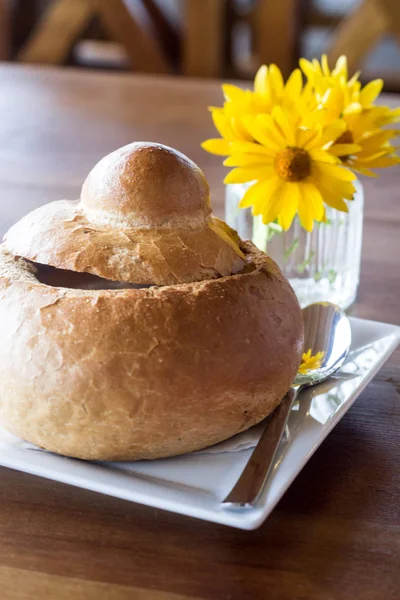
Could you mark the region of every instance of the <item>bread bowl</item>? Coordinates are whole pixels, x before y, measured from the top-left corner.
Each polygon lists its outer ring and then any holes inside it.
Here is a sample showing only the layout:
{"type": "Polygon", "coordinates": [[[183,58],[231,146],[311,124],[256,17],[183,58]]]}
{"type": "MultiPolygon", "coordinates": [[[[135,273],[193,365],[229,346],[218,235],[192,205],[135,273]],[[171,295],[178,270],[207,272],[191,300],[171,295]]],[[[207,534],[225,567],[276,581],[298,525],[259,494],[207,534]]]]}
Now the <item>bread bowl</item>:
{"type": "Polygon", "coordinates": [[[208,186],[201,170],[181,153],[157,143],[133,143],[111,154],[96,165],[83,185],[80,201],[56,201],[35,210],[9,229],[0,248],[0,424],[13,433],[52,452],[89,460],[127,460],[152,459],[190,452],[222,441],[262,420],[276,407],[293,381],[301,359],[303,330],[301,310],[293,291],[275,263],[211,214],[208,186]]]}

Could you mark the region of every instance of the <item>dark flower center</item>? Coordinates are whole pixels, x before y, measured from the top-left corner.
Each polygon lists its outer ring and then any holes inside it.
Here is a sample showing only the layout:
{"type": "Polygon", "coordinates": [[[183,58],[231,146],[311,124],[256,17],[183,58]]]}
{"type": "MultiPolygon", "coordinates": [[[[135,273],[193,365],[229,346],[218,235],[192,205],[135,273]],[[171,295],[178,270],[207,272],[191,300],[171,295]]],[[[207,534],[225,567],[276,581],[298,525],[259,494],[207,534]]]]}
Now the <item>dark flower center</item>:
{"type": "Polygon", "coordinates": [[[296,147],[287,147],[276,155],[274,166],[279,177],[285,181],[290,182],[297,182],[302,180],[309,176],[311,172],[311,159],[309,153],[304,149],[296,147]]]}

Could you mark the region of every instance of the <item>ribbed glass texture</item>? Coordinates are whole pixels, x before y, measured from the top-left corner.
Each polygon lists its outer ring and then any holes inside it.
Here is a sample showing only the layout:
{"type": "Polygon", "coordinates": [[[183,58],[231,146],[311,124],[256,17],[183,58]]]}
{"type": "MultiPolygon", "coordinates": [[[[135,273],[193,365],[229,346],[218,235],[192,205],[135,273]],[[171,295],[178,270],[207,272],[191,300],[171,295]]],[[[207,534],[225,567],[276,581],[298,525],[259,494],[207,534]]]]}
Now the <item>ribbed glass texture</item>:
{"type": "Polygon", "coordinates": [[[274,224],[264,225],[260,217],[253,217],[250,209],[239,209],[238,205],[249,184],[232,184],[226,186],[225,220],[232,228],[236,229],[242,238],[252,240],[258,248],[264,251],[276,261],[292,285],[302,306],[319,301],[329,301],[337,304],[345,309],[351,305],[356,297],[359,280],[362,240],[363,218],[363,189],[361,183],[356,181],[357,190],[353,201],[348,202],[349,212],[343,213],[326,207],[327,223],[316,224],[312,232],[304,231],[296,217],[289,231],[283,232],[274,224]]]}

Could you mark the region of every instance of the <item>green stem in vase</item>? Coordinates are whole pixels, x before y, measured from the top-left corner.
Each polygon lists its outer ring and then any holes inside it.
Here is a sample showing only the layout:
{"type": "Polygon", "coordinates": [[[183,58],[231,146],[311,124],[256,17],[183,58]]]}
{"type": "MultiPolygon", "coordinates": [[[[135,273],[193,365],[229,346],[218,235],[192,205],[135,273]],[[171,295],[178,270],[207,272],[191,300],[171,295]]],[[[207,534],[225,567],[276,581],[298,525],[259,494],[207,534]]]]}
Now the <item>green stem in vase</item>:
{"type": "Polygon", "coordinates": [[[293,253],[295,251],[299,244],[299,239],[297,238],[295,238],[289,247],[284,253],[283,259],[284,263],[286,263],[288,259],[293,253]]]}
{"type": "Polygon", "coordinates": [[[300,274],[302,274],[310,264],[315,255],[315,252],[311,251],[308,257],[303,261],[297,265],[297,272],[300,274]]]}
{"type": "Polygon", "coordinates": [[[324,274],[324,267],[321,271],[317,271],[314,276],[314,278],[315,282],[319,282],[322,278],[324,274]]]}
{"type": "Polygon", "coordinates": [[[328,272],[328,280],[330,284],[332,284],[334,283],[336,279],[338,274],[337,271],[332,268],[328,272]]]}

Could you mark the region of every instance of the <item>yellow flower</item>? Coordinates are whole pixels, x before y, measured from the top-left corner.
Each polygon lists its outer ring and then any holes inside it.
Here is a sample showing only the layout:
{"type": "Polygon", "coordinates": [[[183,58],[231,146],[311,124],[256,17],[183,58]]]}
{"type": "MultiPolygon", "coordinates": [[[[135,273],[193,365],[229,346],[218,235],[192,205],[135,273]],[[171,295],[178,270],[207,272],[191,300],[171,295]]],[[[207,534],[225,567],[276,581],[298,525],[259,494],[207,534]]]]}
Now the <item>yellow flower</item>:
{"type": "MultiPolygon", "coordinates": [[[[314,90],[318,101],[322,101],[324,94],[330,89],[335,88],[340,91],[340,96],[342,105],[342,109],[354,103],[359,103],[361,83],[357,80],[361,72],[357,72],[349,81],[348,76],[347,59],[344,55],[339,58],[333,70],[330,70],[328,63],[327,55],[322,55],[320,63],[316,58],[311,61],[301,58],[299,62],[302,70],[306,76],[309,84],[314,90]]],[[[383,84],[382,80],[375,80],[366,86],[366,91],[362,98],[366,103],[375,94],[374,100],[380,92],[383,84]]]]}
{"type": "Polygon", "coordinates": [[[384,168],[392,166],[400,163],[400,159],[396,154],[396,148],[390,143],[392,139],[398,135],[399,131],[390,129],[382,129],[376,126],[376,117],[374,114],[376,107],[360,113],[346,114],[344,118],[347,128],[343,135],[338,138],[330,150],[332,154],[339,156],[343,164],[364,175],[377,177],[377,175],[370,169],[384,168]],[[353,144],[353,149],[350,148],[349,144],[353,144]],[[357,148],[355,151],[354,144],[357,148]]]}
{"type": "Polygon", "coordinates": [[[270,114],[274,106],[281,106],[291,110],[297,107],[302,102],[303,86],[302,75],[300,69],[293,70],[285,85],[280,69],[272,63],[269,67],[265,65],[260,67],[255,77],[254,84],[254,104],[257,108],[259,112],[270,114]]]}
{"type": "Polygon", "coordinates": [[[272,111],[272,115],[260,114],[243,118],[243,123],[250,135],[254,138],[255,142],[237,141],[230,143],[230,155],[224,162],[225,166],[236,167],[225,177],[225,183],[235,183],[254,182],[245,193],[239,205],[243,208],[252,206],[253,215],[262,215],[265,225],[277,219],[280,226],[286,231],[297,213],[305,230],[312,231],[314,222],[325,220],[324,204],[345,212],[349,209],[343,199],[352,199],[355,189],[352,183],[357,177],[341,165],[339,159],[329,153],[329,147],[345,130],[345,122],[337,120],[324,127],[318,125],[309,130],[298,127],[282,108],[277,106],[272,111]]]}
{"type": "MultiPolygon", "coordinates": [[[[330,153],[338,156],[345,165],[358,172],[368,176],[376,176],[371,169],[388,167],[399,163],[399,158],[395,155],[396,148],[389,142],[399,134],[399,130],[389,128],[381,129],[381,123],[388,119],[388,107],[375,106],[367,109],[348,111],[342,114],[342,119],[346,125],[346,129],[330,148],[330,153]]],[[[341,113],[341,107],[336,90],[332,89],[325,96],[324,104],[317,110],[307,115],[303,123],[309,127],[319,123],[328,123],[340,117],[341,113]]]]}
{"type": "Polygon", "coordinates": [[[210,108],[214,124],[221,137],[207,140],[201,145],[206,151],[228,157],[223,164],[234,168],[225,179],[225,183],[251,183],[241,201],[240,208],[252,207],[253,216],[261,215],[265,224],[275,221],[286,231],[297,214],[304,229],[311,231],[315,221],[325,221],[325,205],[344,212],[348,211],[346,200],[352,200],[355,190],[353,182],[356,178],[352,170],[374,177],[372,169],[392,166],[400,162],[391,141],[400,133],[391,126],[400,119],[400,108],[395,110],[375,104],[384,84],[380,78],[362,87],[358,72],[349,79],[346,57],[340,57],[333,69],[329,68],[327,57],[323,54],[321,61],[300,59],[300,66],[307,78],[307,83],[303,85],[300,69],[296,69],[285,83],[277,65],[262,66],[256,74],[253,90],[245,90],[229,84],[223,86],[225,100],[223,106],[210,108]]]}
{"type": "Polygon", "coordinates": [[[340,56],[332,72],[329,68],[327,56],[322,54],[321,63],[316,59],[309,61],[305,59],[300,59],[300,66],[307,78],[307,85],[314,91],[317,102],[317,108],[328,108],[328,114],[333,118],[344,117],[349,114],[359,113],[373,108],[375,123],[370,129],[384,126],[399,121],[400,117],[400,108],[391,109],[387,106],[376,107],[375,103],[383,87],[383,79],[377,79],[370,82],[363,87],[358,79],[360,72],[355,73],[349,80],[348,75],[347,60],[345,56],[340,56]],[[333,106],[334,114],[329,110],[333,106]]]}
{"type": "Polygon", "coordinates": [[[400,119],[400,109],[393,110],[386,106],[375,106],[374,103],[382,88],[383,84],[382,80],[372,81],[363,88],[358,80],[358,73],[347,82],[347,62],[345,56],[339,59],[334,70],[330,72],[325,54],[321,60],[321,65],[316,59],[311,63],[302,59],[301,64],[311,86],[314,86],[319,103],[315,110],[308,113],[302,120],[303,126],[311,127],[317,123],[328,123],[341,117],[346,124],[346,130],[336,141],[330,150],[331,154],[338,156],[344,164],[354,170],[369,176],[376,176],[371,169],[388,167],[400,163],[394,149],[389,141],[398,135],[399,131],[395,129],[381,129],[382,127],[393,123],[400,119]]]}
{"type": "Polygon", "coordinates": [[[302,358],[302,362],[299,368],[298,373],[303,375],[312,370],[317,369],[321,367],[322,361],[325,355],[324,351],[319,352],[312,356],[312,350],[310,349],[305,353],[303,353],[302,358]]]}
{"type": "Polygon", "coordinates": [[[268,67],[264,65],[260,67],[255,77],[254,84],[254,90],[244,90],[232,84],[223,84],[222,88],[225,101],[223,107],[211,107],[212,118],[215,126],[221,137],[209,139],[202,143],[202,148],[211,153],[226,156],[230,154],[229,147],[230,143],[236,141],[255,141],[243,125],[243,117],[264,113],[270,113],[274,106],[282,106],[291,110],[304,108],[306,100],[302,98],[303,92],[302,76],[300,69],[295,69],[285,84],[281,73],[278,67],[273,64],[268,67]]]}

